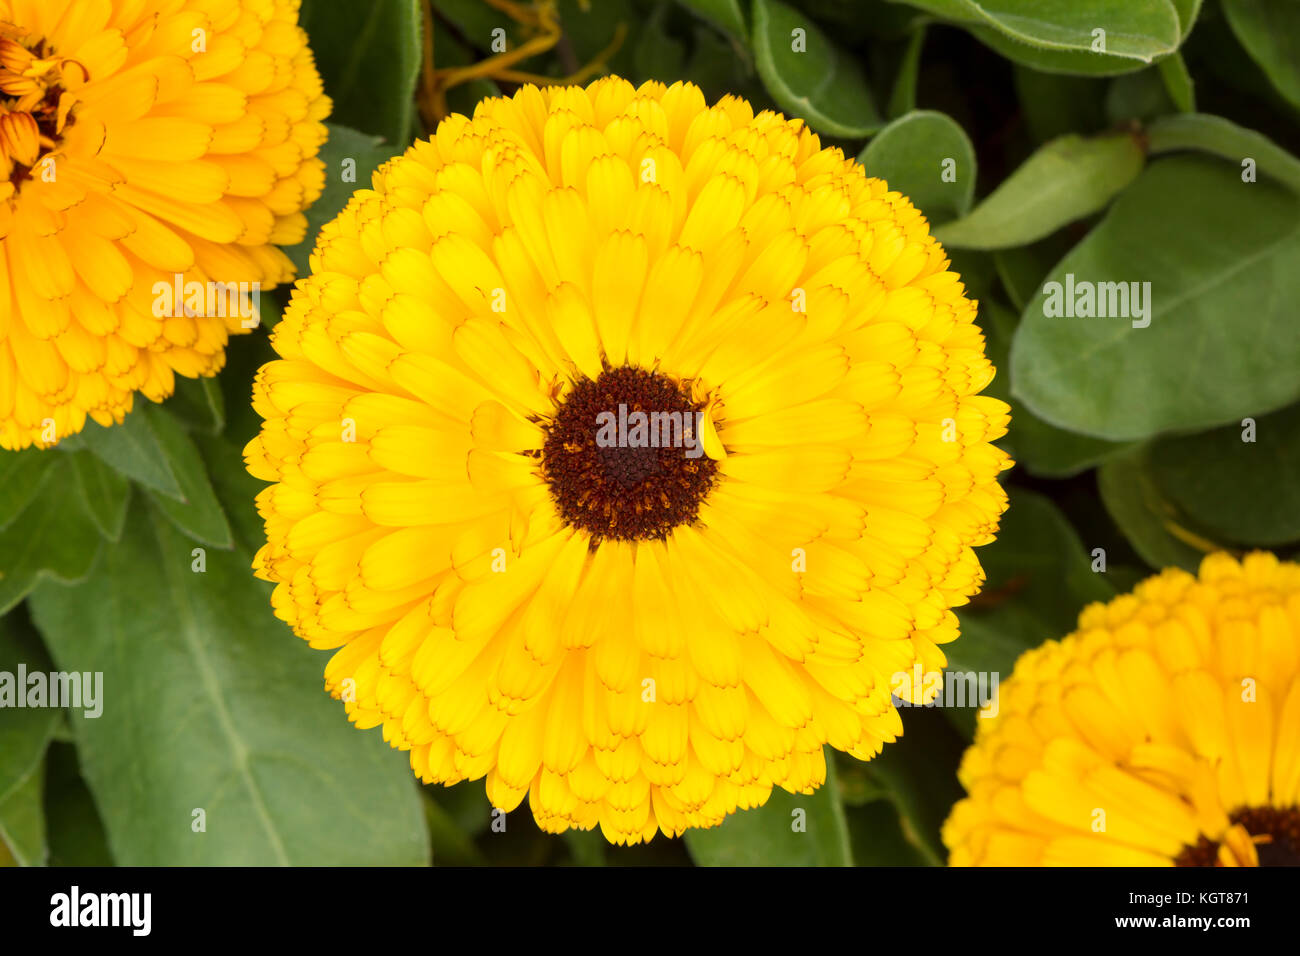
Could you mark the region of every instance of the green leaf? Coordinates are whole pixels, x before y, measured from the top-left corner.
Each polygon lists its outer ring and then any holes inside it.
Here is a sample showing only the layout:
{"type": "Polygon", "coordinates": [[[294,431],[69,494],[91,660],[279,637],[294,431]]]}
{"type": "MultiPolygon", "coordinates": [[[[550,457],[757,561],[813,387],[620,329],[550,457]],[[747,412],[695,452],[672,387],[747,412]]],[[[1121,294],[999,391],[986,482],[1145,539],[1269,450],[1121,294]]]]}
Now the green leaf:
{"type": "Polygon", "coordinates": [[[63,713],[59,707],[18,707],[19,700],[27,701],[26,681],[19,682],[19,667],[28,675],[36,673],[48,674],[53,668],[37,636],[21,613],[0,617],[0,674],[9,687],[0,692],[3,717],[0,721],[0,850],[6,850],[18,865],[42,865],[46,859],[45,824],[41,801],[42,797],[45,755],[63,713]]]}
{"type": "Polygon", "coordinates": [[[189,429],[218,435],[225,425],[225,406],[221,388],[215,377],[208,377],[196,379],[177,377],[175,394],[165,402],[165,408],[189,429]]]}
{"type": "MultiPolygon", "coordinates": [[[[505,31],[508,48],[517,47],[522,41],[522,37],[518,36],[519,24],[506,13],[480,0],[434,0],[433,6],[436,13],[454,26],[460,37],[477,50],[490,52],[494,38],[500,35],[493,32],[498,29],[505,31]]],[[[449,33],[439,24],[435,24],[435,37],[449,33]]],[[[435,63],[440,67],[447,64],[435,57],[435,63]]]]}
{"type": "MultiPolygon", "coordinates": [[[[260,368],[265,364],[278,358],[266,334],[255,332],[251,335],[234,337],[228,342],[226,352],[226,366],[219,378],[227,411],[227,423],[220,437],[234,444],[238,449],[242,449],[260,430],[262,420],[252,405],[252,385],[260,368]]],[[[198,435],[198,443],[202,445],[211,436],[198,435]]]]}
{"type": "Polygon", "coordinates": [[[851,837],[852,851],[856,866],[927,866],[933,861],[909,837],[904,828],[904,821],[893,801],[877,799],[861,806],[851,807],[846,811],[851,837]]]}
{"type": "Polygon", "coordinates": [[[1178,14],[1170,2],[1134,3],[1130,0],[981,0],[967,4],[978,15],[1014,39],[1045,48],[1107,53],[1113,56],[1129,57],[1147,62],[1176,48],[1181,36],[1178,14]],[[1098,50],[1097,29],[1105,30],[1104,47],[1098,50]]]}
{"type": "Polygon", "coordinates": [[[181,490],[180,500],[155,494],[151,495],[158,508],[183,531],[191,537],[220,549],[234,546],[231,530],[206,473],[203,461],[193,441],[173,416],[157,406],[146,409],[153,431],[181,490]]]}
{"type": "Polygon", "coordinates": [[[587,831],[571,829],[564,832],[563,837],[575,865],[587,867],[596,866],[604,866],[606,849],[609,845],[598,829],[587,831]]]}
{"type": "Polygon", "coordinates": [[[964,26],[984,43],[1010,59],[1044,71],[1093,75],[1108,75],[1140,67],[1176,50],[1189,29],[1199,0],[1149,0],[1140,4],[1127,0],[931,0],[905,0],[912,5],[964,26]],[[1105,31],[1104,38],[1093,33],[1098,28],[1105,31]]]}
{"type": "Polygon", "coordinates": [[[1163,59],[1156,65],[1164,82],[1170,97],[1179,111],[1186,113],[1194,112],[1196,107],[1193,81],[1181,54],[1176,53],[1163,59]]]}
{"type": "Polygon", "coordinates": [[[69,744],[55,744],[50,747],[46,760],[46,795],[44,812],[47,823],[47,839],[49,847],[49,866],[109,866],[113,864],[103,825],[93,799],[79,770],[75,748],[69,744]]]}
{"type": "Polygon", "coordinates": [[[659,0],[654,9],[640,26],[633,56],[639,80],[657,80],[666,84],[670,84],[680,78],[686,54],[682,43],[664,31],[664,21],[670,8],[670,0],[659,0]]]}
{"type": "Polygon", "coordinates": [[[1116,594],[1104,573],[1093,572],[1090,551],[1051,500],[1030,490],[1014,489],[996,540],[977,552],[988,579],[981,593],[957,611],[962,631],[957,641],[943,647],[951,670],[996,673],[1003,679],[1009,677],[1020,654],[1050,639],[1059,638],[1073,630],[1079,613],[1090,602],[1108,600],[1116,594]]]}
{"type": "Polygon", "coordinates": [[[765,85],[780,107],[793,116],[802,118],[815,130],[833,136],[848,138],[863,138],[876,132],[881,125],[866,79],[855,59],[838,50],[810,19],[778,0],[754,0],[753,13],[754,20],[753,39],[757,69],[765,85]],[[801,30],[801,51],[795,52],[796,30],[801,30]]]}
{"type": "Polygon", "coordinates": [[[267,485],[249,474],[245,466],[241,447],[223,436],[200,436],[198,446],[206,469],[220,504],[230,523],[236,546],[254,552],[265,542],[264,524],[256,509],[255,498],[267,485]]]}
{"type": "Polygon", "coordinates": [[[7,526],[22,513],[39,489],[50,467],[55,462],[55,453],[41,449],[30,447],[21,451],[0,450],[0,530],[7,526]]]}
{"type": "Polygon", "coordinates": [[[1144,123],[1155,117],[1178,111],[1159,65],[1138,72],[1116,77],[1108,86],[1105,99],[1105,113],[1110,125],[1118,128],[1137,122],[1144,123]]]}
{"type": "Polygon", "coordinates": [[[16,863],[23,866],[41,866],[46,862],[47,852],[45,833],[46,828],[42,800],[44,773],[44,764],[41,760],[31,772],[4,796],[0,798],[0,842],[5,845],[16,863]]]}
{"type": "Polygon", "coordinates": [[[1294,105],[1300,106],[1300,5],[1292,0],[1223,0],[1222,8],[1234,34],[1267,75],[1278,91],[1294,105]]]}
{"type": "Polygon", "coordinates": [[[161,447],[144,410],[148,403],[137,400],[135,410],[127,414],[121,423],[106,428],[90,421],[81,434],[86,447],[103,461],[117,471],[148,488],[179,500],[182,491],[166,455],[161,447]]]}
{"type": "Polygon", "coordinates": [[[635,8],[630,0],[602,0],[594,3],[589,0],[559,0],[557,5],[565,38],[572,48],[575,67],[592,62],[598,57],[606,54],[616,39],[621,25],[626,31],[623,42],[603,61],[609,73],[626,77],[633,68],[633,55],[637,25],[644,12],[635,8]]]}
{"type": "Polygon", "coordinates": [[[1009,60],[1040,72],[1092,78],[1118,76],[1146,68],[1147,61],[1107,54],[1070,50],[1041,48],[1023,43],[992,27],[972,23],[965,28],[983,44],[1009,60]]]}
{"type": "Polygon", "coordinates": [[[1186,40],[1196,22],[1204,0],[1171,0],[1179,21],[1181,39],[1186,40]]]}
{"type": "Polygon", "coordinates": [[[304,0],[300,21],[309,36],[311,48],[333,103],[332,117],[336,124],[350,126],[384,138],[396,148],[405,147],[412,138],[415,114],[414,95],[422,59],[422,0],[370,0],[365,4],[340,3],[335,0],[304,0]]]}
{"type": "Polygon", "coordinates": [[[973,146],[962,128],[948,116],[935,111],[916,111],[893,121],[874,137],[858,157],[869,175],[885,179],[891,189],[903,192],[933,223],[966,214],[972,201],[976,172],[976,163],[973,146]]]}
{"type": "Polygon", "coordinates": [[[1011,420],[1007,437],[1000,444],[1022,468],[1036,476],[1059,478],[1072,476],[1129,447],[1131,443],[1115,443],[1058,428],[1039,419],[1010,393],[1009,374],[1009,350],[1019,316],[995,302],[987,299],[981,302],[981,324],[985,329],[990,360],[999,371],[984,393],[1007,402],[1011,408],[1011,420]]]}
{"type": "Polygon", "coordinates": [[[835,757],[837,764],[836,770],[841,799],[847,809],[856,808],[887,797],[888,793],[868,772],[869,762],[858,759],[842,753],[836,753],[835,757]]]}
{"type": "Polygon", "coordinates": [[[1205,542],[1199,547],[1192,544],[1187,531],[1177,520],[1176,510],[1161,494],[1150,471],[1145,446],[1115,457],[1103,463],[1098,472],[1098,485],[1105,508],[1125,537],[1146,564],[1157,570],[1175,565],[1195,573],[1206,552],[1215,548],[1212,542],[1205,542]]]}
{"type": "Polygon", "coordinates": [[[996,267],[991,254],[972,250],[955,249],[946,251],[950,260],[949,269],[956,274],[964,286],[966,295],[978,301],[986,298],[991,295],[993,286],[997,279],[996,267]]]}
{"type": "Polygon", "coordinates": [[[319,156],[325,163],[325,186],[322,195],[306,212],[308,227],[304,240],[296,246],[283,249],[297,267],[299,278],[310,274],[310,255],[314,250],[321,227],[338,216],[357,189],[371,189],[372,174],[398,151],[381,139],[344,126],[328,124],[329,137],[319,156]]]}
{"type": "Polygon", "coordinates": [[[684,839],[693,860],[699,866],[852,866],[853,861],[845,813],[838,789],[832,751],[827,751],[827,781],[811,794],[791,794],[776,787],[762,807],[736,811],[717,827],[687,830],[684,839]]]}
{"type": "Polygon", "coordinates": [[[747,41],[748,31],[744,15],[739,0],[677,0],[685,7],[697,16],[709,22],[743,43],[747,41]]]}
{"type": "Polygon", "coordinates": [[[926,35],[926,24],[921,24],[910,34],[888,104],[888,114],[891,119],[899,118],[916,109],[916,97],[920,66],[926,35]]]}
{"type": "Polygon", "coordinates": [[[0,803],[36,772],[40,765],[62,713],[61,709],[50,707],[29,708],[17,706],[19,696],[26,702],[27,687],[18,685],[18,669],[21,664],[27,674],[40,673],[48,674],[52,668],[48,657],[37,636],[20,612],[0,618],[0,675],[7,675],[3,680],[14,682],[8,691],[16,696],[8,699],[3,694],[3,718],[0,722],[0,803]]]}
{"type": "Polygon", "coordinates": [[[115,859],[121,865],[383,865],[428,863],[429,848],[417,791],[404,755],[387,747],[377,732],[363,734],[348,724],[341,707],[320,690],[323,660],[270,614],[269,589],[251,577],[248,552],[207,552],[205,573],[192,572],[191,544],[152,508],[134,512],[120,543],[83,585],[70,589],[46,585],[31,597],[33,615],[59,668],[101,671],[110,697],[98,719],[71,714],[84,774],[101,810],[115,859]],[[206,811],[206,833],[193,830],[195,808],[206,811]]]}
{"type": "MultiPolygon", "coordinates": [[[[522,42],[516,35],[518,25],[504,13],[475,0],[458,0],[454,5],[456,18],[465,15],[465,25],[459,25],[459,34],[468,38],[467,42],[480,41],[482,51],[490,51],[495,29],[506,30],[508,50],[522,42]]],[[[463,45],[450,30],[435,27],[433,36],[434,62],[440,68],[467,66],[489,55],[463,45]]],[[[476,78],[456,85],[446,91],[447,106],[450,111],[472,116],[476,103],[485,97],[502,95],[499,86],[490,79],[476,78]]],[[[445,0],[439,0],[438,11],[445,14],[447,5],[445,0]]],[[[520,62],[520,68],[530,63],[531,59],[520,62]]]]}
{"type": "Polygon", "coordinates": [[[485,799],[485,787],[482,781],[464,781],[450,786],[435,784],[427,785],[421,790],[446,813],[456,828],[471,837],[476,837],[486,830],[492,819],[491,815],[492,809],[485,799]]]}
{"type": "Polygon", "coordinates": [[[1102,102],[1104,86],[1092,78],[1041,72],[1015,63],[1014,75],[1017,98],[1020,103],[1026,124],[1035,144],[1041,144],[1070,133],[1092,134],[1100,131],[1107,125],[1102,102]]]}
{"type": "Polygon", "coordinates": [[[736,50],[740,41],[727,39],[723,34],[701,23],[693,24],[690,61],[679,78],[694,83],[701,88],[706,101],[711,103],[728,94],[742,96],[753,102],[761,102],[767,95],[761,86],[747,50],[736,50]]]}
{"type": "Polygon", "coordinates": [[[128,479],[88,451],[81,451],[70,454],[71,466],[76,474],[78,486],[85,509],[103,536],[116,542],[120,537],[129,504],[131,483],[128,479]]]}
{"type": "Polygon", "coordinates": [[[457,825],[456,821],[439,803],[434,800],[427,789],[421,789],[421,795],[426,824],[431,838],[433,864],[439,866],[484,866],[487,861],[468,833],[457,825]]]}
{"type": "MultiPolygon", "coordinates": [[[[1157,162],[1120,198],[1103,221],[1056,266],[1050,281],[1062,284],[1060,295],[1038,297],[1026,307],[1011,352],[1012,394],[1048,423],[1113,441],[1142,439],[1166,431],[1203,429],[1271,411],[1300,398],[1300,325],[1293,321],[1292,304],[1300,298],[1300,271],[1293,266],[1300,251],[1300,201],[1270,182],[1243,183],[1234,168],[1197,157],[1176,157],[1157,162]],[[1150,282],[1144,317],[1071,318],[1045,315],[1048,301],[1072,299],[1067,285],[1075,280],[1099,283],[1150,282]]],[[[1105,291],[1108,312],[1122,311],[1105,291]]]]}
{"type": "Polygon", "coordinates": [[[1244,429],[1240,423],[1201,433],[1168,438],[1153,443],[1148,452],[1149,467],[1163,498],[1213,537],[1246,545],[1275,546],[1300,539],[1300,404],[1255,420],[1254,441],[1243,441],[1244,429]]]}
{"type": "Polygon", "coordinates": [[[947,855],[940,835],[941,827],[952,806],[963,794],[955,774],[964,749],[964,742],[936,708],[906,707],[902,709],[903,733],[897,741],[885,743],[882,753],[867,763],[868,773],[883,789],[899,814],[905,839],[928,864],[943,865],[947,855]]]}
{"type": "Polygon", "coordinates": [[[933,233],[946,246],[985,249],[998,249],[1026,244],[1045,237],[1065,225],[1101,209],[1140,173],[1144,160],[1142,148],[1129,134],[1116,134],[1087,139],[1074,135],[1063,136],[1041,147],[966,217],[938,228],[933,233]]]}
{"type": "Polygon", "coordinates": [[[1009,335],[1013,331],[1021,312],[1030,299],[1038,295],[1050,271],[1072,246],[1070,238],[1063,232],[1059,232],[1032,244],[1000,250],[992,254],[996,270],[1001,284],[1017,313],[1007,327],[1009,335]]]}
{"type": "Polygon", "coordinates": [[[1018,402],[1012,400],[1012,424],[1009,435],[1009,450],[1016,462],[1032,475],[1048,478],[1066,478],[1082,473],[1112,456],[1132,447],[1131,442],[1112,442],[1054,427],[1033,415],[1018,402]]]}
{"type": "Polygon", "coordinates": [[[1300,195],[1300,160],[1259,133],[1239,126],[1224,118],[1206,114],[1184,114],[1159,118],[1152,123],[1147,133],[1150,152],[1154,154],[1179,150],[1198,150],[1222,157],[1240,166],[1246,158],[1254,160],[1256,171],[1275,179],[1300,195]]]}
{"type": "Polygon", "coordinates": [[[5,614],[20,601],[45,577],[67,582],[79,580],[88,573],[101,549],[102,541],[97,529],[83,509],[76,474],[65,462],[53,469],[39,494],[17,520],[11,523],[0,535],[0,615],[5,614]]]}

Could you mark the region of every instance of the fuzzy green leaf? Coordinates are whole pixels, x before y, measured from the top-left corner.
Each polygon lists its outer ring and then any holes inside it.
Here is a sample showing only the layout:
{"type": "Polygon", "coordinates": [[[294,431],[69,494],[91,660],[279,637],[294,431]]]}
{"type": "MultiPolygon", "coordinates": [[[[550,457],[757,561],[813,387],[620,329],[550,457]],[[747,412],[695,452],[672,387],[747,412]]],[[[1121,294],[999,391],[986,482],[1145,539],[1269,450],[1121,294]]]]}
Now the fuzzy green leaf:
{"type": "Polygon", "coordinates": [[[99,570],[78,587],[43,586],[31,599],[34,618],[59,668],[101,671],[110,695],[96,720],[72,711],[72,725],[86,778],[102,812],[115,860],[122,865],[347,865],[428,863],[428,843],[416,787],[404,755],[389,748],[376,733],[363,733],[350,726],[340,706],[321,691],[323,659],[273,617],[267,588],[251,576],[248,553],[207,551],[205,572],[196,574],[191,544],[153,509],[134,510],[120,544],[108,552],[99,570]],[[195,809],[205,810],[206,832],[195,829],[195,809]]]}
{"type": "Polygon", "coordinates": [[[791,115],[803,119],[814,129],[825,134],[846,138],[863,138],[877,131],[882,124],[863,72],[855,60],[835,47],[811,19],[778,0],[755,0],[753,38],[756,65],[765,85],[778,104],[791,115]]]}

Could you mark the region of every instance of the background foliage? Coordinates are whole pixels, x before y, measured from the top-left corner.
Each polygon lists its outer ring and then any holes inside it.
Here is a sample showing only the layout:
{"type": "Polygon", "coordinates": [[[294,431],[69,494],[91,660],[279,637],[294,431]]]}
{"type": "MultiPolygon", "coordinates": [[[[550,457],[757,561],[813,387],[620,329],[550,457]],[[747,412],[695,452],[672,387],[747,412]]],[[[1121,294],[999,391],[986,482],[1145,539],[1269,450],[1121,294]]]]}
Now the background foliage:
{"type": "MultiPolygon", "coordinates": [[[[1019,652],[1067,632],[1082,605],[1120,593],[1158,566],[1194,567],[1206,550],[1266,546],[1293,558],[1300,543],[1300,132],[1300,3],[1272,0],[557,0],[560,41],[540,44],[533,3],[520,19],[484,0],[304,0],[302,16],[334,103],[327,193],[310,213],[311,235],[290,253],[302,271],[316,233],[358,187],[339,176],[344,158],[355,159],[361,186],[372,170],[445,114],[512,88],[522,72],[557,78],[613,71],[634,81],[691,79],[712,99],[729,92],[795,116],[911,197],[928,216],[970,290],[1000,374],[990,390],[1013,404],[1011,503],[999,540],[981,551],[988,588],[960,613],[964,635],[949,651],[954,668],[1009,673],[1019,652]],[[1153,284],[1152,325],[1044,317],[1041,287],[1070,273],[1153,284]],[[510,51],[539,51],[503,68],[492,47],[499,27],[510,51]],[[791,52],[793,29],[806,30],[806,53],[791,52]],[[1242,442],[1242,419],[1255,420],[1256,441],[1242,442]],[[1259,181],[1243,182],[1244,159],[1253,159],[1259,181]],[[1106,51],[1094,50],[1096,26],[1107,29],[1106,51]],[[1095,548],[1108,557],[1104,574],[1092,569],[1095,548]],[[939,177],[942,161],[953,160],[955,182],[939,177]]],[[[0,859],[21,864],[350,863],[420,864],[669,863],[942,864],[939,827],[960,791],[954,769],[975,725],[971,711],[908,710],[905,737],[869,764],[837,756],[828,785],[810,797],[775,792],[766,808],[736,815],[719,828],[632,849],[608,847],[598,834],[541,835],[522,808],[495,834],[481,783],[422,789],[376,731],[358,734],[320,687],[324,660],[271,616],[267,587],[250,576],[249,559],[263,537],[239,450],[258,428],[248,397],[284,292],[264,303],[263,329],[233,341],[220,379],[184,382],[162,407],[140,402],[122,427],[89,429],[50,452],[0,453],[0,669],[102,670],[111,705],[98,721],[49,709],[0,713],[0,859]],[[808,834],[790,832],[793,807],[808,811],[808,834]],[[207,810],[207,833],[191,832],[193,808],[207,810]],[[201,547],[207,572],[189,571],[201,547]]]]}

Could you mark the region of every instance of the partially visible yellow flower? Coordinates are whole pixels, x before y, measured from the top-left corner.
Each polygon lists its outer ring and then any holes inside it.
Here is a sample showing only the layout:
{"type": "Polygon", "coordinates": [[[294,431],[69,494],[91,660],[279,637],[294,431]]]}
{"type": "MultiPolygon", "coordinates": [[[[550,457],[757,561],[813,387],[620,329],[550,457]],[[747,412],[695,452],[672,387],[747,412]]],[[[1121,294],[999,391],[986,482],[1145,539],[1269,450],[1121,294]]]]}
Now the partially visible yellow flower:
{"type": "Polygon", "coordinates": [[[1143,582],[1129,595],[1084,609],[1075,633],[1025,653],[1000,689],[997,716],[978,721],[976,739],[963,760],[960,777],[970,795],[956,805],[943,831],[954,865],[1033,866],[1300,865],[1300,565],[1255,552],[1240,562],[1223,553],[1205,557],[1197,577],[1173,568],[1143,582]]]}
{"type": "Polygon", "coordinates": [[[274,483],[257,496],[269,539],[256,558],[258,575],[275,583],[274,609],[316,648],[336,648],[325,681],[359,727],[379,726],[424,781],[485,780],[492,805],[510,811],[526,797],[543,830],[596,827],[618,843],[717,824],[735,809],[763,804],[774,786],[805,793],[825,781],[824,743],[867,760],[902,730],[890,696],[895,673],[943,666],[941,645],[958,637],[954,606],[978,589],[984,578],[972,548],[991,540],[1006,500],[996,476],[1009,462],[990,442],[1005,433],[1007,405],[977,394],[993,377],[971,303],[918,210],[802,125],[729,96],[710,108],[697,87],[607,79],[585,88],[532,88],[479,103],[473,120],[456,114],[377,175],[326,228],[272,342],[281,357],[258,372],[254,402],[266,424],[245,451],[252,474],[274,483]],[[634,441],[635,413],[699,420],[698,443],[661,431],[634,441]],[[625,442],[600,432],[622,409],[629,415],[625,442]]]}
{"type": "Polygon", "coordinates": [[[0,0],[0,448],[47,445],[83,428],[87,415],[105,426],[122,420],[137,391],[157,402],[174,391],[174,375],[212,375],[221,367],[228,334],[246,329],[248,298],[233,295],[291,280],[294,268],[277,246],[301,242],[307,224],[301,211],[320,195],[324,169],[317,157],[329,104],[297,17],[300,0],[0,0]],[[201,296],[158,308],[162,287],[205,290],[201,296]],[[231,285],[227,300],[205,294],[209,282],[231,285]]]}

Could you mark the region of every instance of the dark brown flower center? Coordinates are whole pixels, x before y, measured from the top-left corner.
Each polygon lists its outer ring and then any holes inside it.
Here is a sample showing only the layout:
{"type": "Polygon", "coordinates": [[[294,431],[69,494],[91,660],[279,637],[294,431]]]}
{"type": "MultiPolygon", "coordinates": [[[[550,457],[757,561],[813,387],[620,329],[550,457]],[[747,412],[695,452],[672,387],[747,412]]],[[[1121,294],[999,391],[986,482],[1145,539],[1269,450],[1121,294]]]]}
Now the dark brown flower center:
{"type": "Polygon", "coordinates": [[[596,380],[581,378],[558,405],[553,421],[547,425],[541,465],[562,518],[570,525],[588,532],[596,544],[602,539],[635,540],[664,539],[675,527],[694,521],[716,478],[717,464],[703,453],[699,430],[704,404],[692,400],[689,383],[677,382],[662,374],[626,366],[605,369],[596,380]]]}
{"type": "Polygon", "coordinates": [[[50,180],[56,177],[55,169],[38,169],[43,159],[60,146],[66,128],[73,120],[71,112],[76,98],[68,93],[66,79],[70,75],[82,83],[89,77],[81,63],[52,54],[44,40],[30,41],[23,29],[0,20],[0,179],[6,179],[15,186],[41,175],[50,180]]]}
{"type": "MultiPolygon", "coordinates": [[[[1300,807],[1293,806],[1286,808],[1267,807],[1241,808],[1229,815],[1231,823],[1241,826],[1253,837],[1260,866],[1300,866],[1300,807]]],[[[1186,847],[1175,861],[1176,866],[1197,867],[1217,866],[1220,843],[1201,836],[1196,845],[1186,847]]]]}

